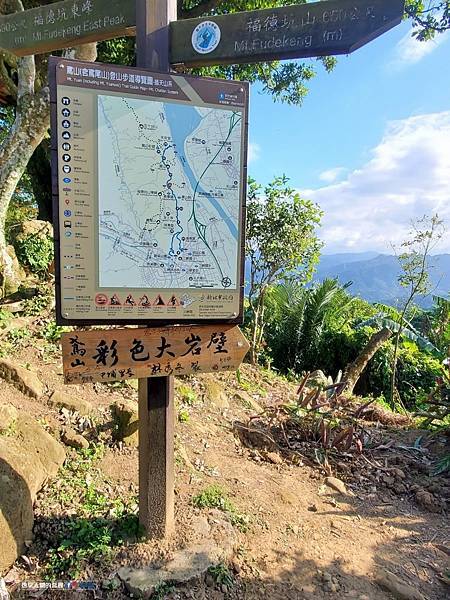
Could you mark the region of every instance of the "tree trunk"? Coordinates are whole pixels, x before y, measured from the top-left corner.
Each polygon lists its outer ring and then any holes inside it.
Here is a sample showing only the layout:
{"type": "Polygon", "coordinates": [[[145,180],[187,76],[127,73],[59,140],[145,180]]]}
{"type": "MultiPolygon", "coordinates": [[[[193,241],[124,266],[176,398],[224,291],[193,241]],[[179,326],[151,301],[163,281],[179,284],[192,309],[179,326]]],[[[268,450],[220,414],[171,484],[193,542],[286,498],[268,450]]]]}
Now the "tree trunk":
{"type": "Polygon", "coordinates": [[[48,139],[44,139],[36,149],[32,156],[28,165],[27,171],[30,177],[34,198],[38,208],[38,213],[37,218],[45,221],[52,222],[52,196],[51,177],[50,154],[50,145],[48,139]]]}
{"type": "MultiPolygon", "coordinates": [[[[35,93],[35,84],[36,74],[34,56],[28,56],[19,60],[18,67],[18,79],[16,115],[15,121],[8,134],[0,146],[0,277],[3,289],[8,279],[14,280],[13,261],[7,251],[5,224],[8,208],[16,187],[24,173],[29,161],[46,134],[50,124],[50,108],[49,87],[44,87],[39,91],[35,93]]],[[[86,44],[66,53],[67,57],[93,61],[96,57],[96,44],[86,44]]]]}
{"type": "Polygon", "coordinates": [[[345,390],[347,394],[352,394],[355,387],[363,371],[369,362],[382,345],[391,337],[392,333],[388,328],[383,328],[381,331],[374,333],[365,347],[356,359],[352,363],[347,366],[343,377],[343,381],[347,382],[345,390]]]}
{"type": "Polygon", "coordinates": [[[19,69],[19,76],[26,80],[22,85],[27,89],[19,96],[16,109],[16,119],[10,131],[0,146],[1,165],[0,170],[0,268],[3,273],[3,286],[8,278],[14,278],[13,267],[13,262],[6,250],[5,222],[9,204],[17,186],[35,149],[42,140],[48,129],[50,108],[48,87],[42,89],[39,93],[35,94],[30,91],[34,85],[34,60],[27,57],[22,60],[19,69]]]}

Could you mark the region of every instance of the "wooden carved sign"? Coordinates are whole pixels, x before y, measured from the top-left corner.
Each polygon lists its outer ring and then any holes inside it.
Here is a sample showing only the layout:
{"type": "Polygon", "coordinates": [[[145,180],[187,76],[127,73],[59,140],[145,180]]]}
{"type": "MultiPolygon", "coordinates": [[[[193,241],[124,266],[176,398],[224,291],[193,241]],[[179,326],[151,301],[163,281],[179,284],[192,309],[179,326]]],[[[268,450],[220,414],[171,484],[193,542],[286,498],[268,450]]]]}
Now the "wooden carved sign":
{"type": "Polygon", "coordinates": [[[181,63],[187,66],[196,66],[245,63],[343,54],[350,53],[366,44],[400,23],[404,12],[404,0],[334,0],[322,2],[315,2],[269,9],[236,13],[225,15],[183,20],[171,23],[171,64],[181,63]]]}
{"type": "Polygon", "coordinates": [[[125,35],[135,35],[136,13],[135,0],[65,0],[44,6],[0,17],[0,47],[20,56],[47,52],[89,42],[99,41],[125,35]]]}
{"type": "Polygon", "coordinates": [[[156,377],[204,372],[236,371],[249,349],[249,344],[237,326],[225,325],[211,326],[184,326],[160,328],[117,329],[90,331],[75,331],[62,336],[63,362],[65,383],[70,384],[120,380],[133,378],[156,377]]]}
{"type": "MultiPolygon", "coordinates": [[[[280,60],[351,53],[400,23],[404,12],[404,0],[331,0],[283,7],[176,21],[170,24],[170,43],[171,63],[195,66],[280,60]]],[[[127,35],[135,35],[136,17],[136,0],[65,0],[44,6],[0,17],[0,46],[20,56],[47,52],[79,44],[127,35]]]]}

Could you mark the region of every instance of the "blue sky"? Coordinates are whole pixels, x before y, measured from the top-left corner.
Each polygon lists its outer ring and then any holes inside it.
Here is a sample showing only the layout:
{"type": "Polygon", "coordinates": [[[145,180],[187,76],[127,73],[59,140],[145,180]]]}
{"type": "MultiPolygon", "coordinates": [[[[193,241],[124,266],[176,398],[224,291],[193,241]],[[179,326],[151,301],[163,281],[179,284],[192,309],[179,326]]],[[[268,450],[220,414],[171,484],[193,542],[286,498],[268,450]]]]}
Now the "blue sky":
{"type": "MultiPolygon", "coordinates": [[[[275,103],[255,86],[252,90],[250,112],[250,155],[249,174],[262,183],[267,183],[272,176],[284,173],[291,179],[291,184],[305,196],[317,201],[326,213],[320,235],[326,243],[325,253],[374,250],[389,253],[391,243],[398,243],[406,236],[411,219],[438,211],[450,227],[450,35],[444,35],[431,42],[421,43],[410,37],[411,25],[405,23],[347,57],[339,57],[337,67],[329,74],[318,64],[318,75],[310,84],[310,91],[302,107],[292,107],[275,103]]],[[[439,247],[439,251],[450,251],[450,242],[447,234],[439,247]]]]}

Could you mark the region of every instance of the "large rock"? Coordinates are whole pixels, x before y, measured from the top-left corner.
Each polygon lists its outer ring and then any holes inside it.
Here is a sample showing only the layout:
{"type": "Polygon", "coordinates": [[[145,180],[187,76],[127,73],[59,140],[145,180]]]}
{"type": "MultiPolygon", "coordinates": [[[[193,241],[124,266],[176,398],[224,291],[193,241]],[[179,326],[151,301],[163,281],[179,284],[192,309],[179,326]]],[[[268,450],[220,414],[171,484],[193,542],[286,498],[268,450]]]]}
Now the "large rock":
{"type": "Polygon", "coordinates": [[[324,388],[328,386],[333,384],[333,380],[325,375],[322,370],[317,370],[312,372],[309,377],[307,383],[307,387],[319,387],[324,388]]]}
{"type": "Polygon", "coordinates": [[[217,510],[217,517],[210,519],[211,527],[206,519],[202,519],[201,528],[197,525],[195,533],[204,539],[175,553],[172,559],[161,568],[152,566],[136,569],[125,567],[119,569],[118,575],[123,580],[128,591],[138,598],[150,598],[157,588],[166,582],[183,583],[203,577],[207,572],[209,568],[220,563],[226,563],[233,557],[234,549],[237,544],[237,537],[231,524],[223,519],[223,515],[217,510]]]}
{"type": "Polygon", "coordinates": [[[14,427],[18,417],[18,412],[16,408],[12,405],[8,404],[3,404],[5,405],[0,405],[0,435],[4,435],[12,431],[14,427]]]}
{"type": "Polygon", "coordinates": [[[25,239],[31,236],[37,236],[41,238],[49,237],[53,238],[53,227],[51,223],[44,221],[36,219],[31,220],[23,221],[15,231],[14,241],[20,241],[25,239]]]}
{"type": "Polygon", "coordinates": [[[78,412],[81,416],[87,416],[91,415],[94,411],[94,407],[87,401],[81,398],[78,398],[68,393],[59,391],[55,391],[50,398],[48,402],[49,402],[50,406],[57,408],[65,408],[69,410],[78,412]]]}
{"type": "Polygon", "coordinates": [[[13,384],[17,388],[25,394],[33,398],[40,398],[43,394],[45,389],[43,384],[39,379],[37,375],[34,371],[28,370],[23,367],[17,365],[10,361],[4,359],[0,359],[0,377],[13,384]]]}
{"type": "Polygon", "coordinates": [[[123,441],[127,446],[138,447],[138,431],[139,427],[138,414],[138,405],[130,401],[124,401],[112,404],[110,408],[114,424],[113,437],[116,441],[123,441]]]}
{"type": "Polygon", "coordinates": [[[0,270],[0,295],[9,296],[17,292],[21,284],[26,279],[26,274],[24,270],[21,266],[18,260],[13,246],[7,246],[6,251],[2,258],[3,267],[0,270]]]}
{"type": "Polygon", "coordinates": [[[212,375],[205,375],[203,379],[203,383],[205,390],[205,398],[209,400],[212,404],[218,408],[229,408],[229,401],[228,397],[224,388],[218,380],[212,375]]]}
{"type": "Polygon", "coordinates": [[[33,504],[37,493],[49,477],[54,477],[65,458],[64,448],[33,419],[14,410],[3,407],[1,412],[3,423],[0,437],[0,574],[8,570],[15,560],[23,553],[26,541],[32,539],[33,516],[33,504]]]}
{"type": "Polygon", "coordinates": [[[376,576],[377,583],[383,588],[392,594],[393,597],[399,600],[425,600],[424,597],[417,588],[417,583],[411,586],[410,582],[405,582],[396,575],[384,569],[380,569],[376,576]]]}

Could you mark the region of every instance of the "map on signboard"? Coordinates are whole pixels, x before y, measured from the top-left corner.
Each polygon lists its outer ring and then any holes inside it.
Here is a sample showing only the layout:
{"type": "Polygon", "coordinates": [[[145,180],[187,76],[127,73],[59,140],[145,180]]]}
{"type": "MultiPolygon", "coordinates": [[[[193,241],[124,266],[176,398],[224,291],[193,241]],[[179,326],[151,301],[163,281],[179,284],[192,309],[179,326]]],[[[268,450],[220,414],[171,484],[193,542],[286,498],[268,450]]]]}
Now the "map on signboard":
{"type": "Polygon", "coordinates": [[[128,288],[132,281],[135,288],[208,288],[215,289],[236,288],[239,280],[239,233],[242,112],[219,108],[199,107],[169,102],[108,95],[98,95],[99,240],[99,286],[107,288],[128,288]]]}

